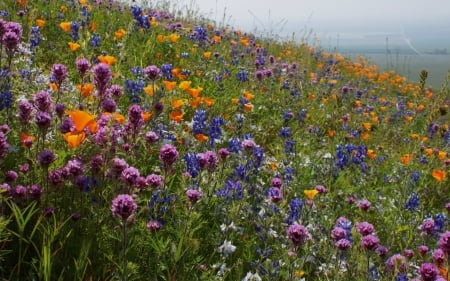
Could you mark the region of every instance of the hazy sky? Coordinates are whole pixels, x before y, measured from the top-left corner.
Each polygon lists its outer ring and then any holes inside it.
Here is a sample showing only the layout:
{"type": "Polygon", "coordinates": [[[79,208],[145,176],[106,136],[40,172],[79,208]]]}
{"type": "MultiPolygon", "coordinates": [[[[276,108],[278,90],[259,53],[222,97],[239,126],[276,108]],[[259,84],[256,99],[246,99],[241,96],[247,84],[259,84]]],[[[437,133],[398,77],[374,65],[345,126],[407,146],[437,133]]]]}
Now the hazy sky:
{"type": "Polygon", "coordinates": [[[240,28],[250,31],[256,30],[262,33],[277,34],[286,37],[295,32],[297,38],[310,31],[323,42],[328,40],[346,42],[346,40],[369,41],[377,38],[385,41],[386,36],[391,36],[394,43],[397,39],[402,41],[409,40],[413,43],[423,36],[435,36],[435,39],[445,38],[450,39],[450,0],[444,0],[344,0],[246,0],[181,0],[187,3],[195,3],[203,15],[214,20],[220,24],[228,24],[233,27],[240,28]]]}

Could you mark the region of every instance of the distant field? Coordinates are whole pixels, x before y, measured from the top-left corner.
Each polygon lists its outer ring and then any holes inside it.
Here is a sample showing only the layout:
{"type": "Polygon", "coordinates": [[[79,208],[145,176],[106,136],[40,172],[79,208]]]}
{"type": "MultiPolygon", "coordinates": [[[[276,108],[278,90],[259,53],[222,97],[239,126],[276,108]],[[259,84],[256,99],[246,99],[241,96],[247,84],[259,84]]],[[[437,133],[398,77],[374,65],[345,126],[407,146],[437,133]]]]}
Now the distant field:
{"type": "Polygon", "coordinates": [[[377,64],[381,70],[388,70],[392,69],[411,80],[412,81],[418,81],[421,70],[426,69],[428,73],[427,85],[435,89],[441,88],[443,82],[447,76],[448,71],[450,68],[450,55],[432,55],[426,54],[421,56],[414,54],[393,54],[389,55],[385,53],[353,53],[345,54],[352,58],[356,58],[359,54],[363,54],[367,58],[369,62],[377,64]]]}

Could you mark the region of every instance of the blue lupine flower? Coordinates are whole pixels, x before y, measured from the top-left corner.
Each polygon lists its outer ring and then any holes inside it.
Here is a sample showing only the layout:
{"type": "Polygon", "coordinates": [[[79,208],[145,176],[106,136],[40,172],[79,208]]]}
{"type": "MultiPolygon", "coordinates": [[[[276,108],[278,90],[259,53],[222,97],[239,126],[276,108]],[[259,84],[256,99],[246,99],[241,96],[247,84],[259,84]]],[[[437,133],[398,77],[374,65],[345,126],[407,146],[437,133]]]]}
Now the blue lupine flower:
{"type": "Polygon", "coordinates": [[[405,207],[404,207],[406,210],[413,211],[417,210],[419,207],[419,196],[417,193],[413,192],[412,192],[409,198],[405,204],[405,207]]]}
{"type": "Polygon", "coordinates": [[[216,117],[212,118],[209,128],[209,137],[208,141],[211,146],[214,146],[216,140],[219,140],[222,134],[222,131],[221,126],[225,125],[224,124],[224,121],[222,117],[218,116],[220,117],[216,117]]]}
{"type": "Polygon", "coordinates": [[[229,140],[229,151],[231,152],[238,153],[242,149],[240,140],[236,138],[233,138],[229,140]]]}
{"type": "Polygon", "coordinates": [[[90,39],[90,43],[89,43],[91,47],[99,47],[101,43],[101,37],[97,34],[92,34],[90,39]]]}
{"type": "Polygon", "coordinates": [[[74,21],[72,21],[70,26],[72,39],[74,42],[78,41],[79,37],[79,27],[80,27],[78,22],[74,21]]]}
{"type": "Polygon", "coordinates": [[[291,200],[289,204],[290,209],[289,211],[289,215],[286,221],[288,225],[290,225],[294,223],[296,221],[301,219],[301,214],[303,206],[303,203],[301,199],[299,198],[295,198],[291,200]]]}
{"type": "Polygon", "coordinates": [[[255,168],[257,168],[261,167],[264,159],[264,151],[260,146],[256,146],[255,148],[254,146],[253,153],[254,161],[253,163],[255,168]]]}
{"type": "Polygon", "coordinates": [[[4,92],[0,92],[0,111],[11,108],[11,107],[13,103],[13,96],[11,92],[9,91],[2,91],[4,92]]]}
{"type": "Polygon", "coordinates": [[[196,154],[191,152],[188,152],[184,157],[184,158],[186,165],[187,171],[190,175],[192,178],[196,178],[198,176],[200,169],[199,160],[196,154]]]}
{"type": "Polygon", "coordinates": [[[190,36],[190,39],[197,42],[197,43],[202,44],[206,43],[207,40],[208,42],[207,32],[205,28],[199,26],[195,26],[193,31],[190,36]]]}
{"type": "Polygon", "coordinates": [[[227,180],[224,187],[223,188],[218,190],[216,194],[219,198],[220,197],[224,198],[226,203],[230,202],[230,200],[238,200],[243,198],[243,189],[241,183],[238,181],[227,180]]]}
{"type": "Polygon", "coordinates": [[[296,142],[292,140],[287,140],[285,141],[284,152],[287,153],[294,153],[295,151],[295,146],[296,142]]]}
{"type": "Polygon", "coordinates": [[[249,72],[248,74],[248,71],[242,70],[243,71],[239,71],[237,75],[238,76],[238,80],[241,82],[245,82],[249,81],[248,76],[249,72]]]}
{"type": "Polygon", "coordinates": [[[435,229],[437,233],[442,233],[445,229],[445,227],[447,223],[447,219],[444,213],[439,213],[434,216],[435,229]]]}
{"type": "Polygon", "coordinates": [[[172,80],[173,78],[172,70],[173,68],[172,64],[163,64],[161,67],[161,72],[165,79],[168,80],[172,80]]]}
{"type": "Polygon", "coordinates": [[[292,134],[291,133],[291,129],[288,127],[282,127],[280,130],[279,134],[281,138],[290,138],[292,134]]]}
{"type": "Polygon", "coordinates": [[[40,30],[38,26],[33,26],[32,28],[31,26],[30,43],[30,51],[32,51],[38,46],[42,39],[41,37],[40,30]]]}
{"type": "Polygon", "coordinates": [[[206,123],[206,111],[204,110],[198,109],[194,112],[193,123],[193,134],[195,135],[200,134],[204,134],[204,132],[207,126],[206,123]]]}

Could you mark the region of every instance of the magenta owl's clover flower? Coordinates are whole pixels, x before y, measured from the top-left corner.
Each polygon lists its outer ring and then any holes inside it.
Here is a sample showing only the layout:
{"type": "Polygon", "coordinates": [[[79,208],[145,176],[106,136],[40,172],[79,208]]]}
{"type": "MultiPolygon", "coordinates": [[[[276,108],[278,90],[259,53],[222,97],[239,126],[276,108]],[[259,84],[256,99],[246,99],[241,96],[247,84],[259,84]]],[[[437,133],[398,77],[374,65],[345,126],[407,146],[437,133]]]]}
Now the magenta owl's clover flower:
{"type": "Polygon", "coordinates": [[[430,263],[423,263],[420,265],[419,272],[419,273],[424,281],[435,281],[439,274],[439,271],[434,264],[430,263]]]}
{"type": "Polygon", "coordinates": [[[35,122],[39,129],[41,130],[45,130],[49,128],[51,124],[52,118],[52,116],[47,112],[40,111],[36,114],[35,118],[35,122]]]}
{"type": "Polygon", "coordinates": [[[97,95],[101,97],[102,97],[106,90],[109,83],[112,78],[112,74],[110,68],[107,64],[103,63],[99,63],[94,66],[93,70],[94,74],[94,84],[97,90],[97,95]]]}
{"type": "Polygon", "coordinates": [[[334,245],[336,248],[342,251],[343,251],[347,250],[351,248],[351,242],[347,239],[343,238],[335,242],[334,245]]]}
{"type": "Polygon", "coordinates": [[[165,167],[169,167],[173,165],[176,161],[178,158],[179,153],[178,152],[174,145],[168,144],[164,144],[161,148],[159,154],[159,158],[163,163],[165,167]]]}
{"type": "Polygon", "coordinates": [[[78,72],[81,77],[84,77],[88,71],[91,66],[90,62],[86,59],[85,58],[81,58],[76,61],[76,65],[78,72]]]}
{"type": "Polygon", "coordinates": [[[154,220],[150,220],[147,224],[147,229],[151,232],[155,232],[161,229],[162,227],[162,226],[161,222],[154,220]]]}
{"type": "Polygon", "coordinates": [[[313,238],[312,237],[308,230],[305,226],[301,225],[295,223],[295,224],[290,225],[287,231],[288,237],[296,246],[302,246],[305,242],[309,241],[313,238]]]}
{"type": "Polygon", "coordinates": [[[137,205],[134,200],[133,197],[127,194],[121,194],[112,200],[112,202],[111,211],[113,215],[114,216],[119,218],[123,220],[127,220],[130,216],[134,215],[137,209],[137,205]]]}
{"type": "Polygon", "coordinates": [[[161,186],[163,184],[163,180],[162,177],[156,174],[151,174],[146,177],[146,181],[149,186],[153,188],[157,188],[161,186]]]}
{"type": "Polygon", "coordinates": [[[135,132],[139,132],[144,122],[144,119],[142,114],[142,110],[140,106],[135,104],[129,107],[128,114],[129,124],[131,127],[135,132]]]}
{"type": "Polygon", "coordinates": [[[444,251],[442,249],[438,248],[439,249],[434,250],[432,254],[433,261],[438,265],[442,265],[445,261],[446,257],[444,251]]]}
{"type": "Polygon", "coordinates": [[[149,65],[151,66],[147,66],[144,70],[144,76],[149,79],[151,80],[155,80],[160,77],[160,73],[161,73],[160,69],[157,66],[153,65],[149,65]]]}
{"type": "Polygon", "coordinates": [[[362,238],[361,245],[364,249],[368,250],[372,250],[376,249],[379,244],[380,241],[378,237],[374,235],[370,234],[368,235],[367,235],[362,238]]]}
{"type": "Polygon", "coordinates": [[[369,201],[365,199],[359,202],[358,206],[361,211],[365,211],[370,210],[368,209],[372,206],[371,205],[370,201],[369,201]]]}
{"type": "Polygon", "coordinates": [[[139,170],[133,167],[129,167],[125,169],[124,169],[121,174],[121,180],[127,184],[131,186],[135,186],[139,177],[140,177],[140,173],[139,170]]]}
{"type": "Polygon", "coordinates": [[[39,91],[41,92],[37,92],[33,97],[33,102],[35,107],[39,110],[45,112],[50,112],[52,111],[51,107],[52,103],[51,96],[47,91],[39,91]]]}
{"type": "Polygon", "coordinates": [[[56,84],[60,85],[67,79],[68,75],[68,71],[66,66],[62,64],[54,64],[51,69],[51,78],[56,84]]]}
{"type": "Polygon", "coordinates": [[[407,267],[407,260],[405,256],[398,254],[393,254],[386,262],[386,270],[389,272],[393,272],[397,271],[401,272],[405,272],[407,267]]]}
{"type": "Polygon", "coordinates": [[[271,186],[277,188],[282,188],[280,187],[284,184],[283,183],[282,179],[278,177],[274,177],[271,181],[271,186]]]}
{"type": "Polygon", "coordinates": [[[155,132],[151,131],[150,131],[145,134],[145,139],[148,144],[152,144],[156,143],[159,139],[159,137],[155,132]]]}
{"type": "Polygon", "coordinates": [[[438,242],[438,247],[448,256],[450,256],[450,231],[447,231],[442,234],[441,234],[440,238],[438,242]]]}
{"type": "Polygon", "coordinates": [[[37,157],[37,160],[40,165],[48,167],[48,166],[56,160],[56,157],[54,153],[50,150],[47,149],[40,152],[37,157]]]}
{"type": "Polygon", "coordinates": [[[25,99],[21,99],[18,103],[18,117],[21,122],[25,124],[26,124],[31,120],[31,116],[33,111],[33,106],[29,101],[25,99]]]}
{"type": "Polygon", "coordinates": [[[367,222],[361,222],[356,225],[357,232],[364,236],[368,235],[373,233],[374,231],[375,230],[373,225],[367,222]]]}
{"type": "Polygon", "coordinates": [[[188,189],[190,190],[187,190],[186,194],[189,200],[193,203],[195,203],[201,198],[202,194],[199,190],[192,189],[188,189]]]}
{"type": "Polygon", "coordinates": [[[200,167],[206,169],[210,172],[216,171],[215,170],[216,168],[219,160],[218,159],[216,153],[212,151],[206,151],[208,152],[198,154],[198,158],[200,167]]]}

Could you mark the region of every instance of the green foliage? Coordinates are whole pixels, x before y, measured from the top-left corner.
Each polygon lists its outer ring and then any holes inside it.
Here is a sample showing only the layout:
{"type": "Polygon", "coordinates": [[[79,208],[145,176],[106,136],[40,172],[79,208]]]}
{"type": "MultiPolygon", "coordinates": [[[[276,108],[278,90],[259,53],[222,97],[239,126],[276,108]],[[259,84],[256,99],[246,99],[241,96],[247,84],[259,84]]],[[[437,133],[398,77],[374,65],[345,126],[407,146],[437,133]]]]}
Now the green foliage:
{"type": "Polygon", "coordinates": [[[419,278],[418,268],[422,262],[432,261],[431,251],[436,249],[441,236],[448,231],[449,175],[449,78],[438,92],[427,88],[427,73],[423,70],[418,84],[411,83],[393,71],[383,72],[363,59],[351,61],[338,54],[327,53],[319,47],[293,41],[280,42],[231,28],[198,16],[193,7],[178,7],[168,0],[142,5],[141,10],[117,2],[45,0],[28,1],[7,0],[0,3],[0,10],[9,13],[1,19],[20,23],[23,29],[20,46],[10,51],[3,42],[0,47],[0,132],[0,279],[9,280],[377,280],[371,274],[376,270],[380,280],[396,280],[398,275],[386,266],[389,257],[408,249],[415,251],[403,273],[419,278]],[[357,225],[363,222],[370,222],[380,243],[390,251],[383,255],[382,247],[369,249],[361,243],[365,236],[357,225]],[[339,248],[332,232],[337,226],[343,228],[351,246],[345,250],[339,248]],[[287,231],[292,224],[304,225],[309,233],[300,244],[287,231]],[[138,209],[132,210],[112,202],[123,194],[130,195],[138,209]],[[67,77],[59,82],[52,69],[56,63],[67,67],[67,77]],[[108,64],[105,89],[101,87],[100,61],[108,64]],[[87,59],[90,64],[85,74],[80,72],[75,62],[81,58],[87,59]],[[41,125],[39,116],[43,111],[51,116],[50,126],[41,125]],[[56,158],[46,163],[41,154],[48,149],[56,158]],[[145,72],[149,65],[161,71],[154,77],[145,72]],[[431,250],[422,256],[417,249],[424,244],[431,250]],[[44,91],[49,94],[49,106],[38,94],[44,91]],[[365,200],[372,204],[367,210],[358,205],[365,200]],[[436,227],[427,230],[425,225],[431,218],[436,227]],[[162,152],[168,143],[172,151],[162,152]]]}

